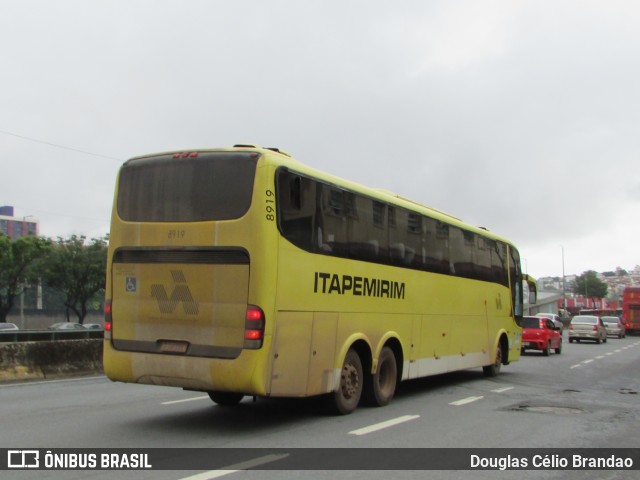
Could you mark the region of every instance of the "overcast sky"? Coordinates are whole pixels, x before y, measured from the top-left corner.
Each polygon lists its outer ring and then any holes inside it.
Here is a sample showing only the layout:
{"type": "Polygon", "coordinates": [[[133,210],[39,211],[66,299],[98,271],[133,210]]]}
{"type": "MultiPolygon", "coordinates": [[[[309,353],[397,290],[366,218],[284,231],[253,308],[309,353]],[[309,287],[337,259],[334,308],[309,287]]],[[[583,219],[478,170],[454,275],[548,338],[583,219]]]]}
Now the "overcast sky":
{"type": "Polygon", "coordinates": [[[135,155],[173,149],[231,146],[239,142],[281,147],[306,164],[369,186],[386,188],[501,234],[516,243],[529,273],[535,276],[562,275],[562,250],[566,274],[634,268],[640,261],[640,1],[495,1],[203,0],[151,1],[129,0],[0,0],[0,205],[14,205],[16,216],[33,216],[40,221],[40,234],[52,237],[82,234],[93,238],[108,233],[115,177],[121,162],[135,155]]]}

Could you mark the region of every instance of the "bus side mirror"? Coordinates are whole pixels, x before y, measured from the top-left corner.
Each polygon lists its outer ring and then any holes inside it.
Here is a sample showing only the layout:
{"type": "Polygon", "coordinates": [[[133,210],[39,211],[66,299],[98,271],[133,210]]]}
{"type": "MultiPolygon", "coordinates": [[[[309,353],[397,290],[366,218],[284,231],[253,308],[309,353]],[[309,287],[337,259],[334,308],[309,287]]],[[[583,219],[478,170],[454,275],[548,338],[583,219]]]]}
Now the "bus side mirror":
{"type": "Polygon", "coordinates": [[[528,275],[524,275],[524,279],[527,283],[529,295],[528,301],[529,305],[533,305],[537,303],[537,283],[534,278],[528,275]]]}

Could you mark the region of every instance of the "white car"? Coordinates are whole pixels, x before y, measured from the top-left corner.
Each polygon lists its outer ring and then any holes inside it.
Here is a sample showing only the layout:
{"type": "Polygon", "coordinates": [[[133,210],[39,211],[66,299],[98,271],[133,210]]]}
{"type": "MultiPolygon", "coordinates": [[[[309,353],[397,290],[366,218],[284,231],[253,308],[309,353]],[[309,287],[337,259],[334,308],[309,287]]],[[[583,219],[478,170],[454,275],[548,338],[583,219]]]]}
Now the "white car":
{"type": "Polygon", "coordinates": [[[555,325],[555,326],[559,328],[560,332],[562,332],[563,328],[563,323],[560,319],[559,315],[551,313],[539,313],[534,316],[541,318],[547,318],[551,320],[552,320],[555,325]]]}

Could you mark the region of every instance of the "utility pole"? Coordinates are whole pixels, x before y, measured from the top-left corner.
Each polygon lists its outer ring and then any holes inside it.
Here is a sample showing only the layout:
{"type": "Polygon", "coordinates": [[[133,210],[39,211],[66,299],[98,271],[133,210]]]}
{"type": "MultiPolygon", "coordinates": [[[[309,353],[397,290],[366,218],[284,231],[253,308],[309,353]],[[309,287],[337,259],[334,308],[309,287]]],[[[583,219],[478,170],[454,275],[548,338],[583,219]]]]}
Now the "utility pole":
{"type": "Polygon", "coordinates": [[[565,247],[561,246],[562,252],[562,284],[563,304],[563,309],[566,313],[566,298],[565,279],[565,265],[564,252],[564,248],[565,247]]]}

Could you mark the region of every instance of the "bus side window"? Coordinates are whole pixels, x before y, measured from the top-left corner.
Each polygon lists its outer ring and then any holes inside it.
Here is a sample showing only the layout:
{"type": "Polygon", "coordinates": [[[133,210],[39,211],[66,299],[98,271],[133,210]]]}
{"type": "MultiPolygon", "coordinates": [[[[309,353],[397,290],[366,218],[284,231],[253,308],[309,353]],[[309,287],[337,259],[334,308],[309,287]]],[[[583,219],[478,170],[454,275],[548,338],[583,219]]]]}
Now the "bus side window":
{"type": "Polygon", "coordinates": [[[465,278],[475,278],[475,246],[473,233],[465,231],[457,227],[450,227],[450,239],[451,245],[450,252],[452,273],[465,278]]]}
{"type": "Polygon", "coordinates": [[[376,262],[380,248],[380,242],[375,236],[373,202],[368,198],[358,195],[352,194],[351,210],[347,218],[347,225],[349,249],[349,258],[376,262]]]}
{"type": "Polygon", "coordinates": [[[438,225],[440,222],[428,217],[423,218],[424,226],[424,244],[422,253],[423,259],[423,265],[426,270],[438,273],[449,273],[448,256],[446,241],[448,241],[448,231],[445,238],[441,232],[438,232],[438,225]]]}
{"type": "Polygon", "coordinates": [[[514,310],[514,316],[519,317],[523,315],[523,302],[522,279],[520,267],[520,259],[518,251],[513,246],[509,247],[510,253],[510,277],[514,310]]]}
{"type": "Polygon", "coordinates": [[[299,210],[301,210],[302,206],[302,180],[300,176],[295,176],[290,183],[290,203],[292,208],[299,210]]]}
{"type": "Polygon", "coordinates": [[[394,208],[394,228],[389,228],[389,262],[394,265],[403,266],[405,265],[405,259],[408,252],[407,246],[408,238],[408,216],[409,212],[402,208],[394,208]]]}
{"type": "Polygon", "coordinates": [[[493,281],[508,287],[508,281],[506,259],[506,244],[493,240],[488,240],[492,247],[491,256],[493,276],[493,281]]]}
{"type": "Polygon", "coordinates": [[[284,235],[295,245],[307,250],[312,250],[316,241],[314,234],[314,204],[311,200],[315,195],[315,184],[309,180],[283,170],[278,174],[277,204],[279,225],[284,235]]]}
{"type": "Polygon", "coordinates": [[[491,262],[491,250],[487,240],[478,234],[476,237],[477,245],[476,249],[477,259],[475,267],[477,271],[478,278],[488,281],[492,281],[491,262]]]}

